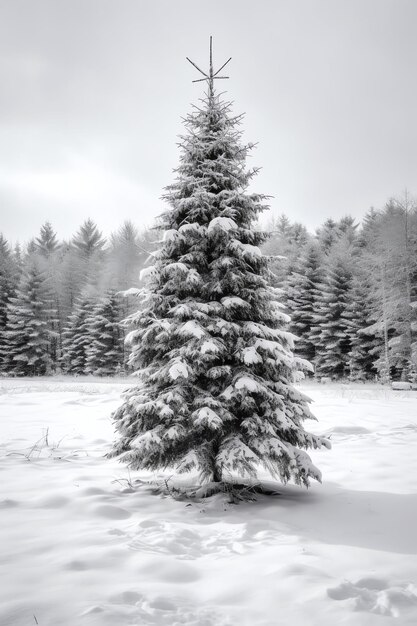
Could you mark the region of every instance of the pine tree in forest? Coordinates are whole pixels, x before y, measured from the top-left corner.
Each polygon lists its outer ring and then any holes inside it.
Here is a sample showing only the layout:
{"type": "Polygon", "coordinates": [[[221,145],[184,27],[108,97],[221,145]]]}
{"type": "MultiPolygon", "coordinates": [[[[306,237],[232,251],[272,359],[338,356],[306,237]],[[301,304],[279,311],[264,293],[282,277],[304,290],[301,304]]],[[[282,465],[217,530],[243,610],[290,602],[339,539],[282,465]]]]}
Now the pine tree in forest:
{"type": "Polygon", "coordinates": [[[317,305],[314,324],[312,328],[311,341],[316,345],[316,354],[314,362],[317,375],[335,378],[349,377],[349,353],[351,348],[348,328],[349,324],[344,315],[347,306],[352,277],[351,260],[351,249],[342,242],[333,248],[333,252],[328,259],[326,274],[317,297],[317,305]]]}
{"type": "Polygon", "coordinates": [[[312,327],[314,323],[316,308],[316,302],[322,278],[322,255],[317,242],[312,241],[305,249],[295,269],[289,277],[286,286],[287,297],[286,304],[287,311],[291,318],[290,331],[299,338],[296,344],[296,353],[306,360],[313,362],[316,354],[316,347],[312,337],[312,327]]]}
{"type": "Polygon", "coordinates": [[[73,238],[72,243],[83,258],[90,258],[95,253],[101,251],[106,241],[102,238],[102,234],[98,229],[96,224],[91,219],[87,219],[82,225],[77,233],[73,238]]]}
{"type": "Polygon", "coordinates": [[[270,257],[270,268],[273,274],[273,286],[284,288],[281,298],[284,301],[286,294],[286,287],[289,276],[296,268],[300,254],[309,241],[310,237],[305,227],[298,223],[291,223],[287,216],[282,215],[277,218],[272,219],[269,223],[267,229],[270,235],[262,247],[262,252],[270,257]]]}
{"type": "Polygon", "coordinates": [[[131,221],[125,221],[118,231],[111,236],[109,255],[110,275],[109,280],[111,289],[113,287],[119,290],[126,290],[129,288],[138,286],[139,280],[139,271],[142,253],[139,242],[139,233],[131,221]]]}
{"type": "Polygon", "coordinates": [[[19,275],[23,268],[23,257],[21,247],[19,243],[17,243],[14,248],[13,253],[13,255],[14,261],[18,270],[18,274],[19,272],[19,275]]]}
{"type": "Polygon", "coordinates": [[[53,338],[51,342],[51,357],[55,364],[59,361],[62,344],[62,327],[63,319],[60,295],[60,283],[61,247],[59,243],[55,232],[49,222],[45,222],[45,224],[41,227],[39,235],[35,240],[36,252],[39,258],[39,265],[41,269],[45,274],[49,295],[48,302],[45,303],[49,326],[53,332],[53,338]]]}
{"type": "Polygon", "coordinates": [[[366,250],[368,250],[369,247],[374,248],[375,242],[377,237],[379,224],[379,215],[377,211],[372,207],[365,215],[362,221],[361,227],[358,235],[357,242],[358,246],[366,250]]]}
{"type": "Polygon", "coordinates": [[[339,237],[339,232],[337,224],[333,219],[327,219],[324,223],[322,227],[317,230],[316,235],[317,238],[324,253],[328,253],[333,245],[336,243],[339,237]]]}
{"type": "Polygon", "coordinates": [[[15,289],[18,271],[11,249],[7,241],[1,233],[0,235],[0,371],[4,371],[7,360],[8,348],[7,350],[6,330],[8,315],[8,305],[11,299],[15,294],[15,289]]]}
{"type": "Polygon", "coordinates": [[[105,240],[95,224],[91,219],[87,219],[82,225],[72,240],[68,252],[69,259],[72,263],[72,275],[77,277],[77,282],[79,290],[79,294],[88,286],[93,286],[99,291],[102,289],[101,282],[106,261],[105,240]]]}
{"type": "Polygon", "coordinates": [[[51,355],[51,344],[54,334],[50,327],[49,320],[46,314],[46,304],[49,296],[45,276],[40,268],[37,256],[28,258],[15,295],[8,305],[8,317],[5,335],[7,354],[5,366],[8,372],[23,376],[28,375],[42,375],[50,373],[53,367],[53,361],[51,355]]]}
{"type": "Polygon", "coordinates": [[[306,227],[302,224],[298,222],[294,222],[291,228],[291,240],[294,245],[298,245],[300,247],[304,247],[308,243],[310,239],[310,235],[309,235],[306,227]]]}
{"type": "Polygon", "coordinates": [[[74,306],[74,309],[68,320],[67,326],[63,332],[62,365],[63,369],[68,373],[73,374],[82,375],[87,373],[87,361],[89,348],[93,339],[91,331],[91,315],[96,302],[94,295],[87,289],[85,293],[78,298],[74,306]]]}
{"type": "Polygon", "coordinates": [[[347,333],[349,337],[350,348],[349,357],[349,379],[354,380],[368,380],[374,378],[377,372],[376,363],[377,359],[376,354],[381,352],[381,338],[372,328],[372,304],[371,300],[372,288],[371,284],[372,276],[362,269],[356,268],[351,281],[351,285],[347,300],[346,306],[342,315],[347,321],[347,333]]]}
{"type": "Polygon", "coordinates": [[[77,300],[86,286],[87,277],[83,267],[83,262],[80,258],[75,248],[68,242],[63,242],[57,256],[57,290],[61,315],[60,319],[62,328],[66,326],[70,315],[73,311],[77,300]]]}
{"type": "Polygon", "coordinates": [[[50,223],[46,222],[41,228],[39,236],[36,238],[35,243],[37,251],[43,256],[48,259],[49,257],[59,249],[59,244],[55,233],[50,223]]]}
{"type": "Polygon", "coordinates": [[[391,292],[387,282],[387,265],[388,257],[383,250],[381,233],[382,219],[382,213],[371,208],[365,216],[356,242],[359,254],[359,258],[352,282],[353,293],[347,308],[346,315],[355,319],[354,323],[350,330],[352,350],[351,356],[352,370],[351,374],[353,378],[366,377],[371,359],[372,361],[371,371],[376,372],[381,381],[389,382],[390,375],[389,335],[392,334],[390,327],[390,307],[389,303],[391,292]],[[360,368],[368,361],[365,373],[360,368]]]}
{"type": "Polygon", "coordinates": [[[372,278],[371,284],[373,305],[372,322],[368,330],[380,336],[381,341],[376,365],[381,378],[385,380],[401,378],[405,380],[409,379],[417,364],[417,308],[414,303],[417,290],[417,204],[406,191],[401,199],[391,199],[383,210],[373,217],[373,228],[367,237],[367,262],[372,278]]]}
{"type": "Polygon", "coordinates": [[[86,360],[86,373],[101,376],[110,376],[122,372],[124,357],[124,348],[123,343],[124,335],[120,324],[121,318],[121,306],[120,299],[113,291],[101,299],[94,308],[89,319],[87,319],[90,341],[86,351],[87,355],[86,360]]]}
{"type": "Polygon", "coordinates": [[[351,245],[355,244],[357,242],[358,234],[357,235],[358,224],[355,224],[355,219],[351,216],[347,215],[338,222],[337,227],[339,238],[343,239],[351,245]]]}
{"type": "Polygon", "coordinates": [[[165,198],[170,208],[162,216],[163,245],[155,255],[155,264],[145,272],[148,282],[146,306],[130,318],[133,329],[128,337],[131,347],[130,363],[142,382],[127,392],[123,403],[113,416],[120,437],[112,452],[134,469],[176,468],[177,472],[198,471],[202,482],[212,481],[218,490],[235,473],[255,478],[260,465],[284,482],[292,479],[298,484],[308,485],[310,477],[320,480],[320,473],[303,449],[329,446],[327,441],[304,430],[303,421],[312,417],[306,397],[291,384],[307,364],[293,355],[293,336],[284,329],[287,322],[268,280],[267,260],[258,249],[267,236],[254,228],[254,221],[265,208],[263,195],[248,192],[248,184],[257,172],[246,168],[245,161],[251,145],[241,144],[240,116],[232,116],[230,104],[223,102],[213,89],[214,73],[210,62],[207,96],[186,119],[187,134],[181,138],[182,152],[174,183],[167,188],[165,198]]]}

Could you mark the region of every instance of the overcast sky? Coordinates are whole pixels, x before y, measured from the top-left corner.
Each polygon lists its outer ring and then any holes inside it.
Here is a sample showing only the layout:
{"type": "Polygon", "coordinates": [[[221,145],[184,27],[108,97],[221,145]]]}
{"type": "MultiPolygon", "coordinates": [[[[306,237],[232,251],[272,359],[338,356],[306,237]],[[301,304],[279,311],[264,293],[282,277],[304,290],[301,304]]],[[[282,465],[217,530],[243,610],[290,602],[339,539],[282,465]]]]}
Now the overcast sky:
{"type": "Polygon", "coordinates": [[[84,219],[91,216],[106,234],[130,218],[140,227],[149,224],[165,208],[160,198],[164,186],[173,180],[172,170],[178,162],[177,136],[181,131],[181,119],[202,94],[202,83],[192,84],[198,73],[185,61],[186,55],[205,68],[208,64],[209,35],[213,35],[215,64],[220,65],[230,56],[234,57],[228,67],[229,80],[221,82],[238,113],[247,112],[243,124],[245,140],[259,142],[250,164],[263,167],[253,186],[257,191],[273,195],[271,210],[274,214],[284,213],[314,230],[325,218],[351,214],[360,219],[370,206],[381,207],[390,196],[399,195],[405,187],[417,194],[417,0],[43,0],[0,0],[0,231],[13,240],[35,236],[43,222],[49,219],[61,237],[70,237],[84,219]]]}

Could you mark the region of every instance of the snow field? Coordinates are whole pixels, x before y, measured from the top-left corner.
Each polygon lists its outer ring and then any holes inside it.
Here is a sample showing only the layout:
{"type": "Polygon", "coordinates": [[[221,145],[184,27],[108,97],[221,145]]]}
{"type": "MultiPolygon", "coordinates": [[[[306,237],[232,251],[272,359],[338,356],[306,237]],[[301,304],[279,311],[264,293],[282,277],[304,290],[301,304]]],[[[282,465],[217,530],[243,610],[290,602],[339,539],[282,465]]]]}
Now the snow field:
{"type": "Polygon", "coordinates": [[[129,474],[122,464],[102,458],[114,437],[110,414],[118,405],[126,380],[63,379],[0,380],[0,581],[0,625],[5,626],[123,625],[260,626],[314,625],[382,626],[417,623],[417,549],[416,526],[417,500],[417,393],[370,386],[302,385],[302,389],[314,399],[313,412],[320,421],[308,424],[308,430],[331,436],[333,451],[313,451],[313,462],[323,471],[323,485],[314,484],[309,491],[292,486],[279,487],[281,495],[234,506],[218,495],[204,502],[186,502],[151,494],[150,488],[133,485],[138,474],[129,474]]]}

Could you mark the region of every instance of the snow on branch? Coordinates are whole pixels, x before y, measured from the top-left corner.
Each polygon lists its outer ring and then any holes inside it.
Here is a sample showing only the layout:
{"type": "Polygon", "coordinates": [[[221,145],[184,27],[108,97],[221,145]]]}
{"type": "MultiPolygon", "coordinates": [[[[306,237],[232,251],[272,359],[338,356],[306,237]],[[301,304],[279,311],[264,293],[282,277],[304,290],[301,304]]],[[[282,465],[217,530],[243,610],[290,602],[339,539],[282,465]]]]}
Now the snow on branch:
{"type": "Polygon", "coordinates": [[[195,320],[190,320],[185,323],[178,329],[178,333],[182,335],[195,337],[199,339],[205,335],[205,331],[195,320]]]}
{"type": "Polygon", "coordinates": [[[144,281],[153,277],[157,272],[155,265],[153,265],[142,269],[139,275],[140,281],[144,281]]]}
{"type": "Polygon", "coordinates": [[[243,389],[250,392],[257,393],[262,393],[266,392],[266,388],[250,376],[245,375],[239,377],[234,384],[235,388],[241,390],[243,389]]]}
{"type": "Polygon", "coordinates": [[[215,230],[221,230],[227,232],[233,229],[237,229],[237,225],[235,221],[231,218],[227,217],[216,217],[209,223],[208,228],[209,233],[215,230]]]}
{"type": "Polygon", "coordinates": [[[219,352],[220,352],[220,347],[219,347],[217,342],[215,342],[212,340],[207,340],[202,344],[200,350],[202,354],[210,353],[215,354],[219,352]]]}
{"type": "Polygon", "coordinates": [[[188,378],[189,374],[188,367],[186,363],[180,360],[176,360],[171,366],[169,370],[169,375],[172,380],[176,380],[179,378],[188,378]]]}
{"type": "Polygon", "coordinates": [[[249,306],[247,302],[241,298],[236,296],[232,296],[228,297],[225,297],[221,299],[221,303],[224,307],[229,308],[238,307],[247,307],[249,306]]]}
{"type": "Polygon", "coordinates": [[[193,418],[195,426],[205,426],[213,430],[219,430],[223,425],[223,421],[210,407],[204,406],[193,413],[193,418]]]}
{"type": "Polygon", "coordinates": [[[180,226],[178,230],[181,234],[193,233],[200,234],[204,232],[205,228],[199,224],[195,222],[191,223],[187,223],[180,226]]]}
{"type": "Polygon", "coordinates": [[[247,365],[251,365],[259,363],[261,363],[263,359],[262,358],[257,351],[254,345],[246,348],[242,350],[242,354],[241,357],[243,362],[247,365]]]}
{"type": "Polygon", "coordinates": [[[176,468],[179,473],[185,473],[197,468],[199,465],[199,461],[197,455],[195,451],[191,450],[183,457],[177,465],[176,468]]]}
{"type": "Polygon", "coordinates": [[[159,432],[160,428],[159,426],[154,429],[146,432],[133,439],[130,445],[137,450],[147,451],[152,448],[161,444],[161,438],[159,432]]]}

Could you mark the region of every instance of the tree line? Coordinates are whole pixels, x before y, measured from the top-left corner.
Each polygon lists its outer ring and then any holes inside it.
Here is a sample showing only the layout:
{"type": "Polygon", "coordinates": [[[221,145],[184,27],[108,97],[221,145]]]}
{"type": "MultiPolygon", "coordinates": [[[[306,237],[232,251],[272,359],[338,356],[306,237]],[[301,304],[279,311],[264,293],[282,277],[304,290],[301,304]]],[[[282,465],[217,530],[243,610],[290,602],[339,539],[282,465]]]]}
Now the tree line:
{"type": "MultiPolygon", "coordinates": [[[[370,209],[359,226],[349,215],[338,221],[328,219],[313,235],[301,224],[292,222],[284,215],[272,219],[266,228],[270,236],[262,251],[268,256],[272,284],[281,289],[283,310],[290,316],[289,330],[298,337],[296,353],[314,365],[316,376],[355,380],[417,380],[417,204],[406,191],[401,197],[390,199],[382,210],[370,209]]],[[[139,274],[151,257],[161,236],[157,229],[138,231],[131,222],[126,222],[106,240],[92,219],[84,222],[70,241],[59,241],[51,223],[45,223],[37,236],[23,248],[19,244],[13,248],[0,234],[0,372],[4,375],[45,375],[57,372],[111,376],[131,371],[124,339],[128,330],[122,321],[141,305],[134,292],[139,285],[139,274]]]]}
{"type": "Polygon", "coordinates": [[[93,221],[88,218],[70,241],[58,241],[57,235],[50,223],[44,223],[37,237],[22,249],[18,244],[13,250],[4,237],[0,234],[0,369],[1,373],[20,376],[53,374],[58,371],[73,374],[113,375],[126,372],[127,356],[124,346],[125,329],[121,323],[134,306],[132,297],[122,297],[120,293],[138,285],[140,269],[145,265],[154,245],[150,231],[139,232],[131,222],[126,222],[106,240],[93,221]]]}
{"type": "Polygon", "coordinates": [[[281,287],[286,311],[291,316],[290,330],[299,337],[296,348],[297,353],[314,364],[316,376],[355,380],[404,380],[417,381],[417,202],[405,191],[401,197],[390,199],[382,210],[370,209],[359,226],[349,215],[337,222],[329,218],[312,237],[301,224],[291,224],[286,217],[282,216],[269,225],[274,234],[263,250],[271,255],[271,266],[276,284],[281,287]],[[273,259],[275,254],[286,257],[273,259]]]}

